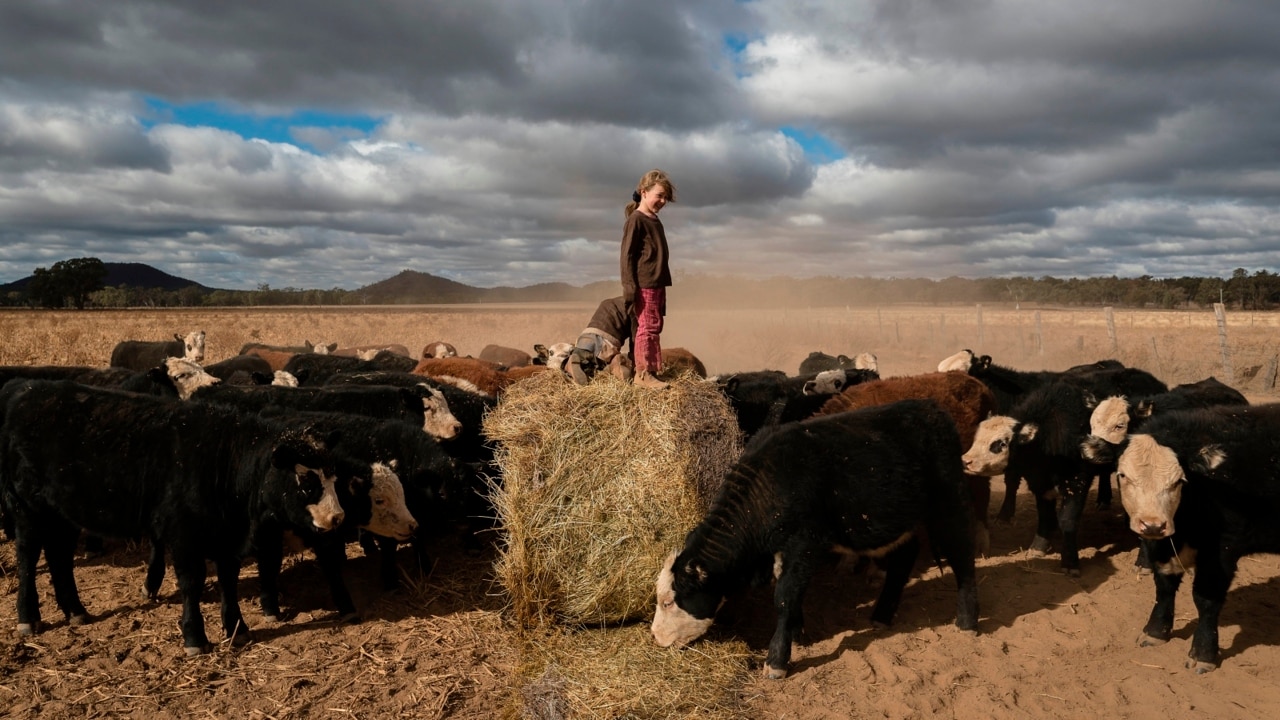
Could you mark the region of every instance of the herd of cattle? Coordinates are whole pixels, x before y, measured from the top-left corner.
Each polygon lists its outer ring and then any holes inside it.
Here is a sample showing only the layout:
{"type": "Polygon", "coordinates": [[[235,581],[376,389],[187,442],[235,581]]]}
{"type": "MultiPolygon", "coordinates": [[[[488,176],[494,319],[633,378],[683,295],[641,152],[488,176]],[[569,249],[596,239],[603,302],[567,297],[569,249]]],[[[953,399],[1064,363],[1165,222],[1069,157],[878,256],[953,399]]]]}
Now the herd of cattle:
{"type": "MultiPolygon", "coordinates": [[[[951,568],[958,586],[956,626],[976,631],[979,609],[974,557],[988,551],[991,477],[1004,476],[1006,491],[997,518],[1011,520],[1018,487],[1024,481],[1036,503],[1037,530],[1028,547],[1042,554],[1057,540],[1065,574],[1080,575],[1078,524],[1096,477],[1098,505],[1110,504],[1112,474],[1141,549],[1139,562],[1154,570],[1156,603],[1144,631],[1144,643],[1165,642],[1172,632],[1174,597],[1184,573],[1195,566],[1193,595],[1199,615],[1189,666],[1202,673],[1218,666],[1217,619],[1240,556],[1280,550],[1280,529],[1270,520],[1280,509],[1280,405],[1250,406],[1242,394],[1212,378],[1170,389],[1153,375],[1110,359],[1057,372],[1016,371],[966,350],[940,362],[937,373],[880,378],[875,356],[810,354],[795,376],[771,369],[712,377],[733,409],[746,444],[704,519],[661,567],[652,633],[659,645],[683,645],[705,633],[725,598],[748,584],[774,579],[778,622],[765,664],[768,677],[785,677],[806,588],[822,558],[834,548],[874,559],[887,574],[871,622],[890,624],[916,561],[922,530],[935,557],[951,568]]],[[[152,551],[143,587],[154,599],[170,559],[182,598],[182,637],[188,655],[209,649],[199,604],[208,559],[214,563],[221,595],[223,632],[237,646],[251,639],[238,605],[237,582],[243,557],[256,559],[264,616],[280,618],[278,580],[286,531],[311,547],[341,618],[359,617],[342,578],[346,544],[357,537],[379,559],[384,586],[397,583],[396,546],[410,541],[421,564],[425,534],[456,527],[470,544],[479,519],[491,515],[481,488],[499,475],[481,421],[510,384],[537,372],[562,372],[571,344],[536,345],[533,353],[490,345],[477,358],[461,357],[448,342],[430,342],[416,356],[399,344],[360,347],[247,345],[233,358],[205,365],[203,331],[169,341],[125,341],[115,347],[108,367],[0,366],[0,511],[17,556],[17,631],[24,636],[41,629],[35,570],[42,551],[58,607],[72,626],[89,620],[76,588],[72,562],[81,537],[147,538],[152,551]]],[[[664,362],[705,378],[706,370],[693,354],[674,348],[664,362]]]]}

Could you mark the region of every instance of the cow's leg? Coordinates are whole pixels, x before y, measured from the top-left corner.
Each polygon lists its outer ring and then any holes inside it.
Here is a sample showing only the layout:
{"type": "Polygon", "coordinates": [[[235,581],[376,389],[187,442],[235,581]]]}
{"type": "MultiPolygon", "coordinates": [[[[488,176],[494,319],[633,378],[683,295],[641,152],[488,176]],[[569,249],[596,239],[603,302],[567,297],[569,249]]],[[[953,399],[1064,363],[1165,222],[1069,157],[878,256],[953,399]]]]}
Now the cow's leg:
{"type": "Polygon", "coordinates": [[[801,548],[792,552],[784,551],[782,555],[782,569],[775,586],[774,601],[777,618],[777,625],[769,647],[765,667],[766,678],[779,680],[787,675],[793,640],[803,627],[802,603],[804,594],[814,572],[813,559],[809,550],[801,548]]]}
{"type": "Polygon", "coordinates": [[[201,551],[186,548],[187,543],[179,543],[174,545],[171,552],[175,573],[183,603],[183,610],[180,623],[186,655],[194,656],[207,651],[209,647],[199,603],[204,588],[205,574],[205,562],[201,551]]]}
{"type": "Polygon", "coordinates": [[[1097,476],[1098,482],[1096,497],[1096,509],[1101,510],[1106,510],[1111,507],[1113,499],[1111,477],[1112,473],[1108,472],[1103,472],[1097,476]]]}
{"type": "Polygon", "coordinates": [[[278,532],[262,531],[254,541],[259,580],[259,601],[264,617],[271,622],[279,622],[283,617],[279,605],[279,585],[278,581],[283,561],[283,551],[282,540],[278,532]]]}
{"type": "MultiPolygon", "coordinates": [[[[1156,601],[1139,641],[1140,645],[1149,646],[1162,644],[1170,638],[1174,620],[1175,600],[1178,589],[1182,581],[1182,573],[1180,569],[1170,567],[1166,569],[1159,568],[1153,573],[1156,601]]],[[[1160,564],[1162,557],[1162,548],[1157,546],[1155,541],[1143,540],[1142,543],[1152,561],[1153,565],[1160,564]]],[[[1166,549],[1163,554],[1166,560],[1170,554],[1166,549]]],[[[1169,540],[1159,541],[1167,546],[1169,540]]]]}
{"type": "Polygon", "coordinates": [[[1201,553],[1192,584],[1192,596],[1198,612],[1198,620],[1189,652],[1188,667],[1201,674],[1214,670],[1219,665],[1219,619],[1228,589],[1235,572],[1235,559],[1228,557],[1215,557],[1208,553],[1201,553]]]}
{"type": "Polygon", "coordinates": [[[342,571],[345,564],[345,545],[341,538],[324,536],[313,547],[316,558],[330,591],[331,595],[342,621],[347,622],[355,622],[360,620],[353,601],[345,585],[342,571]]]}
{"type": "Polygon", "coordinates": [[[153,601],[157,600],[162,585],[165,572],[165,548],[163,542],[157,538],[153,537],[150,542],[150,548],[146,575],[144,583],[144,592],[147,598],[153,601]]]}
{"type": "Polygon", "coordinates": [[[1062,488],[1062,499],[1058,511],[1058,521],[1062,534],[1061,566],[1067,575],[1074,577],[1080,576],[1078,529],[1092,477],[1089,473],[1070,475],[1062,488]]]}
{"type": "Polygon", "coordinates": [[[33,522],[24,515],[13,514],[10,519],[13,529],[18,576],[17,601],[17,633],[21,636],[30,636],[40,631],[40,619],[39,597],[36,586],[36,570],[43,544],[38,521],[33,522]]]}
{"type": "MultiPolygon", "coordinates": [[[[399,577],[397,557],[397,551],[399,544],[395,539],[379,536],[375,536],[378,550],[380,577],[383,589],[387,591],[395,590],[399,584],[399,577]]],[[[417,545],[416,538],[413,546],[416,551],[417,545]]]]}
{"type": "Polygon", "coordinates": [[[215,563],[221,598],[221,618],[225,636],[231,640],[233,646],[242,646],[248,644],[251,639],[250,631],[244,620],[239,607],[237,590],[241,564],[239,554],[233,551],[224,553],[215,559],[215,563]]]}
{"type": "Polygon", "coordinates": [[[1000,522],[1008,523],[1012,521],[1015,513],[1016,496],[1021,480],[1017,473],[1008,473],[1004,475],[1005,494],[997,518],[1000,522]]]}
{"type": "Polygon", "coordinates": [[[975,552],[984,556],[989,552],[990,546],[989,525],[988,521],[991,495],[991,479],[985,476],[966,475],[965,479],[969,491],[973,517],[973,528],[974,548],[975,552]]]}
{"type": "Polygon", "coordinates": [[[907,541],[884,556],[878,564],[885,572],[885,578],[879,595],[872,609],[871,622],[876,627],[888,627],[892,622],[900,603],[902,593],[909,578],[919,552],[919,541],[914,536],[907,541]]]}
{"type": "Polygon", "coordinates": [[[1029,549],[1033,554],[1047,554],[1051,548],[1050,540],[1058,530],[1056,498],[1050,493],[1046,498],[1046,493],[1036,493],[1035,499],[1037,515],[1037,531],[1029,549]]]}
{"type": "Polygon", "coordinates": [[[954,515],[930,523],[928,527],[929,540],[936,552],[946,559],[955,576],[958,591],[956,625],[963,630],[977,630],[978,604],[974,546],[970,540],[970,533],[965,530],[961,523],[956,523],[954,515]]]}
{"type": "Polygon", "coordinates": [[[80,537],[80,529],[74,525],[64,521],[51,519],[44,532],[45,542],[45,555],[56,602],[71,625],[82,625],[89,621],[89,616],[79,597],[74,575],[74,556],[80,537]]]}

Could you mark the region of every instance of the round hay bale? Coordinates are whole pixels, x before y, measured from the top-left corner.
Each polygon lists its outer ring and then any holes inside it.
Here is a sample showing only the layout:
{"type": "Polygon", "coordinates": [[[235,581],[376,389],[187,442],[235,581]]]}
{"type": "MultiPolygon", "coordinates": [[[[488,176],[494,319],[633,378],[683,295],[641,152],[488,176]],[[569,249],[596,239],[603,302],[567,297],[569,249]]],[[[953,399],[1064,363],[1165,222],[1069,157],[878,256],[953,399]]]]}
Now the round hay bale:
{"type": "Polygon", "coordinates": [[[554,621],[586,625],[604,625],[638,619],[652,612],[654,579],[666,554],[682,545],[686,533],[701,520],[726,471],[741,454],[741,441],[733,411],[715,384],[691,377],[676,378],[665,391],[638,388],[604,374],[585,387],[576,385],[559,373],[546,373],[513,384],[484,421],[485,434],[495,443],[495,460],[502,473],[502,484],[493,486],[492,499],[503,534],[496,573],[508,593],[514,618],[528,627],[554,621]]]}

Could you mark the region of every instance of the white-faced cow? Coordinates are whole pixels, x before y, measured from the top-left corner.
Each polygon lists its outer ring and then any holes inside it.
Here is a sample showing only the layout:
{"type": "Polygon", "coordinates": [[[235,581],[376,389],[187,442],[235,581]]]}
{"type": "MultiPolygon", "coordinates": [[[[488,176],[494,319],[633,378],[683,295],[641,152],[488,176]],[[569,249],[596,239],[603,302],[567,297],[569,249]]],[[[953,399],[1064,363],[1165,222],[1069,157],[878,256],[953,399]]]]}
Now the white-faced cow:
{"type": "Polygon", "coordinates": [[[808,375],[830,370],[851,369],[867,370],[878,372],[878,358],[872,353],[866,352],[860,353],[852,358],[842,354],[834,356],[818,351],[813,351],[799,365],[798,375],[808,375]]]}
{"type": "Polygon", "coordinates": [[[966,472],[991,477],[1004,474],[1006,497],[1000,513],[1002,519],[1011,518],[1019,479],[1025,479],[1036,502],[1038,524],[1030,549],[1033,553],[1047,553],[1050,548],[1050,540],[1060,529],[1062,534],[1061,566],[1071,577],[1080,575],[1077,532],[1086,497],[1099,470],[1081,456],[1080,445],[1088,433],[1088,421],[1099,396],[1129,392],[1145,394],[1168,391],[1163,383],[1144,371],[1127,368],[1073,375],[1032,391],[1004,415],[990,417],[980,424],[972,445],[962,456],[966,472]]]}
{"type": "Polygon", "coordinates": [[[1249,405],[1248,399],[1241,393],[1212,377],[1193,383],[1181,384],[1164,393],[1130,398],[1125,396],[1111,396],[1100,402],[1090,417],[1090,439],[1095,438],[1112,445],[1120,445],[1129,433],[1137,432],[1145,421],[1156,415],[1179,410],[1202,408],[1224,405],[1249,405]]]}
{"type": "Polygon", "coordinates": [[[452,344],[442,341],[433,341],[424,345],[420,359],[431,358],[458,357],[457,349],[452,344]]]}
{"type": "Polygon", "coordinates": [[[19,634],[31,635],[41,628],[35,577],[40,552],[44,552],[58,605],[71,624],[87,623],[89,616],[78,595],[73,570],[73,552],[80,529],[106,536],[154,539],[170,547],[183,601],[181,628],[187,654],[203,653],[209,646],[199,603],[204,587],[206,558],[215,562],[222,599],[222,624],[227,637],[240,646],[251,637],[236,601],[241,555],[256,526],[275,521],[291,529],[325,531],[338,527],[344,516],[334,485],[350,481],[336,473],[333,455],[323,440],[229,408],[215,408],[58,381],[21,381],[8,384],[0,393],[5,422],[0,433],[0,491],[14,527],[18,569],[17,613],[19,634]]]}
{"type": "Polygon", "coordinates": [[[203,361],[205,353],[205,332],[201,330],[188,333],[185,337],[174,334],[174,341],[147,341],[129,340],[118,343],[111,353],[109,365],[113,367],[121,367],[141,371],[146,371],[163,363],[167,358],[176,357],[199,363],[203,361]]]}
{"type": "Polygon", "coordinates": [[[960,442],[952,420],[932,401],[911,400],[783,425],[758,437],[727,476],[704,520],[688,534],[683,549],[666,559],[656,585],[657,607],[651,630],[661,646],[684,645],[707,631],[725,598],[771,567],[777,583],[774,595],[778,621],[765,663],[766,677],[777,679],[787,675],[793,639],[802,625],[801,601],[821,557],[835,547],[883,561],[887,575],[870,617],[874,624],[885,627],[892,621],[919,551],[915,533],[924,527],[934,552],[948,561],[958,585],[956,625],[965,630],[977,630],[978,606],[967,494],[959,462],[960,442]]]}
{"type": "MultiPolygon", "coordinates": [[[[1175,619],[1175,599],[1184,574],[1193,570],[1192,598],[1198,614],[1189,652],[1188,667],[1199,673],[1211,671],[1219,664],[1218,626],[1220,614],[1240,558],[1255,553],[1280,553],[1280,440],[1280,404],[1247,407],[1228,406],[1168,413],[1151,419],[1139,434],[1131,435],[1117,463],[1121,497],[1132,530],[1139,536],[1153,565],[1156,601],[1139,642],[1144,645],[1162,644],[1170,639],[1175,619]]],[[[1258,621],[1273,617],[1268,607],[1255,614],[1258,621]]]]}

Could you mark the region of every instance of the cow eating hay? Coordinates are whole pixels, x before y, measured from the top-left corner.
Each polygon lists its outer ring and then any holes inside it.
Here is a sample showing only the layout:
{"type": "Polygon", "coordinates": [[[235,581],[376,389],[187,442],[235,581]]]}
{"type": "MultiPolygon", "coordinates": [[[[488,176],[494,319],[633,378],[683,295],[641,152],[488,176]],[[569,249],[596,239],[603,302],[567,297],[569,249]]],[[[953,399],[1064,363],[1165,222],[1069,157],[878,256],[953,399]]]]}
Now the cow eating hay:
{"type": "Polygon", "coordinates": [[[642,618],[652,609],[652,570],[701,518],[725,473],[742,452],[733,412],[714,384],[687,378],[674,380],[668,389],[657,393],[603,375],[584,387],[569,383],[558,373],[546,373],[513,385],[484,421],[485,433],[496,445],[495,460],[504,477],[491,498],[505,536],[496,574],[510,596],[513,616],[527,627],[555,620],[577,624],[607,624],[642,618]]]}

